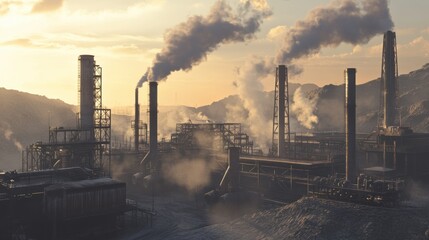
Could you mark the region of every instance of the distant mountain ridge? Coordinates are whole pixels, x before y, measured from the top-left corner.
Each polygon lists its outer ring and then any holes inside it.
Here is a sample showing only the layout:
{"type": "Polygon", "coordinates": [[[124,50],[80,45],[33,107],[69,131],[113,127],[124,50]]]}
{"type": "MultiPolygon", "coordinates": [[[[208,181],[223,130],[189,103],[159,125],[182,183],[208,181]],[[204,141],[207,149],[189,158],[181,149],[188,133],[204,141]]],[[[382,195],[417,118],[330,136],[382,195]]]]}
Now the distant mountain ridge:
{"type": "MultiPolygon", "coordinates": [[[[42,96],[0,88],[0,169],[19,169],[21,165],[21,149],[37,141],[47,141],[49,125],[56,127],[62,126],[67,127],[72,127],[76,125],[76,106],[70,105],[60,100],[53,100],[42,96]]],[[[290,95],[290,101],[292,105],[295,91],[300,87],[302,92],[307,98],[316,100],[314,114],[318,117],[318,121],[310,131],[298,123],[295,112],[290,110],[291,132],[326,131],[343,131],[344,113],[344,85],[327,85],[320,88],[313,84],[302,84],[291,83],[289,91],[290,95]]],[[[399,77],[399,104],[401,108],[402,125],[411,127],[417,132],[429,132],[429,64],[425,64],[422,68],[399,77]]],[[[175,131],[176,123],[191,122],[206,122],[210,121],[221,122],[228,121],[228,111],[231,106],[238,108],[246,118],[247,113],[239,96],[231,95],[205,106],[197,107],[177,106],[159,107],[159,137],[169,140],[170,134],[175,131]]],[[[380,81],[377,79],[357,86],[357,132],[370,132],[374,130],[377,124],[380,95],[380,81]]],[[[133,110],[128,107],[125,110],[129,114],[112,114],[112,132],[113,140],[129,140],[132,135],[131,124],[133,110]]],[[[261,102],[265,107],[264,114],[268,120],[272,120],[274,92],[265,92],[261,102]]],[[[147,121],[143,110],[141,120],[147,121]]],[[[252,124],[245,121],[244,125],[252,124]]]]}

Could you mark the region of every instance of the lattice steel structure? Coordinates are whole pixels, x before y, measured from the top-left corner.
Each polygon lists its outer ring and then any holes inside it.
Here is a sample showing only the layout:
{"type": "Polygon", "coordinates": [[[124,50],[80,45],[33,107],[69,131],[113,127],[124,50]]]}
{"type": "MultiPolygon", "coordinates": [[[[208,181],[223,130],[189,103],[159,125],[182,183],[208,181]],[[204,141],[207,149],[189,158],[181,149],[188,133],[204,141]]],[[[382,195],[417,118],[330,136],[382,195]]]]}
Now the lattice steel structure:
{"type": "Polygon", "coordinates": [[[80,118],[76,129],[59,127],[59,128],[49,128],[49,141],[46,143],[38,142],[27,147],[23,155],[22,171],[28,171],[48,169],[56,167],[74,167],[76,166],[90,168],[96,171],[101,172],[108,167],[110,172],[111,132],[111,110],[102,107],[102,68],[95,64],[94,57],[89,55],[83,55],[79,57],[79,88],[80,96],[79,100],[81,109],[80,118]],[[106,166],[106,161],[108,161],[109,166],[106,166]]]}
{"type": "Polygon", "coordinates": [[[289,111],[289,104],[288,81],[288,76],[287,69],[285,65],[279,65],[276,69],[275,87],[274,100],[273,123],[272,140],[272,145],[271,154],[278,157],[285,157],[290,150],[290,134],[289,111]]]}
{"type": "Polygon", "coordinates": [[[176,147],[182,149],[196,149],[203,148],[226,152],[229,147],[240,147],[243,154],[253,154],[253,144],[248,135],[242,132],[242,128],[240,123],[200,123],[196,124],[192,123],[178,123],[176,126],[176,132],[171,135],[171,144],[176,147]]]}
{"type": "Polygon", "coordinates": [[[396,44],[396,36],[395,32],[389,31],[384,34],[383,46],[382,61],[381,81],[380,90],[380,104],[378,124],[378,129],[384,129],[390,126],[399,126],[398,101],[397,99],[398,95],[398,81],[397,83],[398,73],[397,51],[396,44]]]}
{"type": "MultiPolygon", "coordinates": [[[[134,134],[135,139],[137,139],[138,143],[138,145],[147,145],[148,143],[148,124],[143,122],[144,121],[140,121],[136,129],[135,120],[132,120],[131,125],[131,127],[134,131],[135,136],[134,134]]],[[[134,144],[136,144],[135,141],[134,144]]]]}

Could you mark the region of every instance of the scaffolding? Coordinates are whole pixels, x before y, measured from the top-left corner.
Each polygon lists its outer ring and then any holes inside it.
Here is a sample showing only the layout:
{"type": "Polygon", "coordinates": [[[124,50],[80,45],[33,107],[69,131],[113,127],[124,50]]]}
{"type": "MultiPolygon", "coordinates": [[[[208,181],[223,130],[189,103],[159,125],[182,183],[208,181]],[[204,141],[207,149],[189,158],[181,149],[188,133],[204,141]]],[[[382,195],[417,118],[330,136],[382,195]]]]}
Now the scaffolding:
{"type": "MultiPolygon", "coordinates": [[[[89,128],[82,128],[82,121],[78,121],[76,128],[65,128],[61,127],[53,128],[49,127],[49,138],[48,142],[37,142],[27,147],[22,154],[22,171],[31,171],[40,170],[63,167],[83,167],[92,169],[103,175],[104,169],[108,169],[110,175],[111,129],[111,110],[102,107],[102,68],[98,65],[96,65],[94,60],[92,87],[93,91],[93,106],[89,107],[93,109],[93,122],[89,128]]],[[[79,78],[81,78],[80,70],[79,72],[79,78]]]]}
{"type": "Polygon", "coordinates": [[[398,101],[398,66],[397,57],[396,36],[395,32],[389,31],[384,34],[381,72],[380,91],[380,102],[378,118],[378,128],[381,129],[386,128],[390,126],[399,126],[398,101]]]}
{"type": "Polygon", "coordinates": [[[242,128],[240,123],[200,123],[196,124],[192,123],[178,123],[176,126],[176,132],[171,135],[171,142],[172,146],[182,149],[196,149],[205,148],[225,152],[227,151],[229,147],[240,147],[243,154],[253,154],[253,144],[248,135],[242,132],[242,128]]]}
{"type": "MultiPolygon", "coordinates": [[[[138,128],[138,141],[139,145],[147,146],[148,144],[148,127],[147,123],[142,122],[144,121],[139,121],[138,128]]],[[[135,130],[135,120],[132,120],[131,125],[131,129],[135,130]]],[[[133,133],[136,134],[135,132],[133,133]]],[[[133,136],[136,137],[135,135],[133,136]]]]}

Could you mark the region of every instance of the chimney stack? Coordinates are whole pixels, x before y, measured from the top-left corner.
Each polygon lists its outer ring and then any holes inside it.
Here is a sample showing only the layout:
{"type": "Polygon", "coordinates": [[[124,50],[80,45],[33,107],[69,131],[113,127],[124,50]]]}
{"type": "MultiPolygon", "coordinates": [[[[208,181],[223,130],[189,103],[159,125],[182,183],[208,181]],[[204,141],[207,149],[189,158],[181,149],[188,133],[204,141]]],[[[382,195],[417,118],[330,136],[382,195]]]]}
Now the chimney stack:
{"type": "Polygon", "coordinates": [[[351,182],[355,182],[357,174],[356,167],[356,68],[347,68],[345,71],[345,120],[346,142],[346,180],[351,182]]]}
{"type": "Polygon", "coordinates": [[[150,150],[151,154],[156,154],[157,152],[157,116],[158,112],[157,107],[157,89],[158,83],[154,81],[150,82],[149,83],[149,118],[150,130],[149,134],[150,142],[150,150]]]}
{"type": "Polygon", "coordinates": [[[286,83],[287,69],[285,65],[279,65],[277,69],[278,83],[278,92],[279,96],[278,103],[278,150],[277,148],[278,153],[278,157],[283,158],[284,158],[286,154],[285,152],[286,148],[285,143],[285,103],[286,93],[285,95],[286,83]]]}
{"type": "Polygon", "coordinates": [[[139,91],[137,87],[135,90],[135,111],[134,130],[134,141],[135,151],[138,152],[139,150],[139,144],[140,130],[139,132],[140,126],[140,114],[139,95],[139,91]]]}

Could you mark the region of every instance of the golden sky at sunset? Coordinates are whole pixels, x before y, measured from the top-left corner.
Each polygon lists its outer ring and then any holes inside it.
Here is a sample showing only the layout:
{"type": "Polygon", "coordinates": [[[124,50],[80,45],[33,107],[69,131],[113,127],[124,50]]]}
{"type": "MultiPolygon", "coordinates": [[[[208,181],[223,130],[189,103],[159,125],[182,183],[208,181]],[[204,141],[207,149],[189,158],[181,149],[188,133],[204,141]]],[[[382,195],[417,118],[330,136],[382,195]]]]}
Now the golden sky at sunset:
{"type": "MultiPolygon", "coordinates": [[[[163,37],[165,32],[194,15],[206,15],[215,0],[107,0],[99,1],[77,0],[0,0],[0,87],[18,90],[60,99],[71,104],[77,104],[78,56],[82,54],[95,55],[96,62],[103,67],[103,103],[109,107],[128,105],[133,103],[134,89],[138,81],[163,46],[163,37]]],[[[297,21],[304,18],[310,10],[318,6],[329,4],[329,0],[267,0],[274,14],[263,23],[255,39],[245,42],[223,45],[208,56],[206,60],[187,72],[175,72],[165,81],[160,84],[160,105],[177,105],[201,106],[235,93],[234,81],[237,77],[237,70],[252,56],[274,56],[288,30],[297,21]]],[[[290,82],[314,83],[320,86],[327,84],[341,84],[344,67],[356,67],[358,71],[359,84],[376,78],[380,75],[382,36],[377,36],[367,44],[354,46],[347,44],[343,44],[335,48],[325,48],[318,54],[299,60],[299,65],[305,70],[302,74],[291,79],[290,82]]],[[[398,42],[399,73],[407,73],[429,62],[429,19],[427,15],[429,0],[390,0],[390,7],[398,42]]],[[[265,90],[272,90],[274,84],[272,76],[264,80],[265,90]]],[[[231,0],[227,1],[234,6],[239,0],[231,0]]]]}

